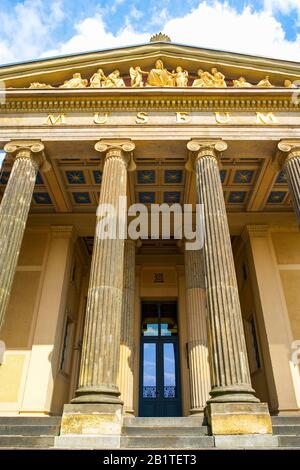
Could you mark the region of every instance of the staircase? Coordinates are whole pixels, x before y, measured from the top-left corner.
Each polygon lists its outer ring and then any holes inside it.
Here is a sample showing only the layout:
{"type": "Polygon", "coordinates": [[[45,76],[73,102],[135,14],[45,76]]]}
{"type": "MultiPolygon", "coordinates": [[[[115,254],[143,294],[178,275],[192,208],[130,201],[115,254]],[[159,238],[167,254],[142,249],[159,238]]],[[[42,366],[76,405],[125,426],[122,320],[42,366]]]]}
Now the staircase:
{"type": "Polygon", "coordinates": [[[272,416],[272,420],[273,434],[278,436],[278,443],[280,448],[295,448],[300,449],[300,415],[294,416],[272,416]]]}
{"type": "MultiPolygon", "coordinates": [[[[121,448],[126,449],[206,449],[214,447],[214,437],[208,434],[208,427],[203,424],[203,418],[195,417],[157,418],[125,417],[122,431],[121,448]]],[[[54,448],[54,437],[59,435],[61,417],[0,417],[0,449],[28,448],[43,449],[54,448]]],[[[273,434],[278,437],[279,449],[300,449],[300,415],[294,416],[272,416],[273,434]]]]}
{"type": "Polygon", "coordinates": [[[129,418],[124,418],[121,441],[121,448],[136,449],[197,449],[212,448],[214,445],[214,438],[208,435],[208,430],[207,426],[203,425],[203,418],[194,417],[168,418],[129,418]]]}
{"type": "Polygon", "coordinates": [[[61,417],[21,417],[17,416],[15,417],[0,417],[0,449],[9,448],[9,449],[16,448],[41,448],[46,449],[54,446],[54,438],[59,434],[61,417]]]}

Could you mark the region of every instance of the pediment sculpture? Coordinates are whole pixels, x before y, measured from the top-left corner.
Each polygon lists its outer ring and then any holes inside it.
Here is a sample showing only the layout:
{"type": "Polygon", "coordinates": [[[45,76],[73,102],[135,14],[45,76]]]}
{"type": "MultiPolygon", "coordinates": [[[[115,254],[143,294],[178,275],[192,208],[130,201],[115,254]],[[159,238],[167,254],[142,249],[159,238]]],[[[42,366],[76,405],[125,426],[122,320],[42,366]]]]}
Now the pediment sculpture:
{"type": "MultiPolygon", "coordinates": [[[[210,72],[198,69],[196,78],[195,74],[191,74],[181,66],[177,66],[175,70],[169,71],[164,65],[162,59],[156,60],[154,68],[149,71],[145,71],[138,65],[129,67],[129,77],[122,78],[119,70],[117,69],[106,75],[102,69],[98,69],[89,79],[82,78],[81,73],[77,72],[73,74],[72,78],[65,80],[63,84],[57,87],[65,89],[80,88],[122,88],[130,86],[133,88],[148,87],[176,87],[185,88],[190,86],[194,88],[224,88],[228,87],[243,88],[250,88],[254,87],[261,88],[267,88],[276,87],[271,82],[270,77],[266,76],[260,80],[257,84],[252,84],[243,76],[237,79],[230,80],[226,79],[225,75],[214,66],[210,72]]],[[[54,88],[54,86],[44,83],[32,82],[29,87],[31,89],[54,88]]],[[[297,88],[296,84],[287,78],[282,85],[286,88],[297,88]]]]}

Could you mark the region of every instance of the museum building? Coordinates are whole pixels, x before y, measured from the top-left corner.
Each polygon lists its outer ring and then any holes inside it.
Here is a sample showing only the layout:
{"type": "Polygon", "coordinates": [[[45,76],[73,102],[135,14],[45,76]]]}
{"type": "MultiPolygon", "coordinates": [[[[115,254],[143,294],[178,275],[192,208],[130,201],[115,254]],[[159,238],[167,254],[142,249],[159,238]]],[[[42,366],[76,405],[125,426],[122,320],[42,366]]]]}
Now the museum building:
{"type": "MultiPolygon", "coordinates": [[[[20,442],[17,425],[39,427],[40,446],[73,447],[197,447],[238,445],[276,446],[281,424],[300,426],[300,109],[297,86],[300,82],[300,64],[292,62],[199,48],[172,43],[167,36],[157,35],[147,44],[39,60],[0,67],[0,147],[5,154],[0,176],[0,350],[0,446],[20,442]],[[118,228],[124,233],[134,217],[128,209],[135,203],[149,218],[153,205],[166,209],[190,207],[195,226],[197,204],[203,207],[204,246],[199,250],[187,249],[188,239],[178,234],[171,223],[171,236],[165,237],[160,226],[157,236],[100,238],[97,228],[103,203],[118,208],[118,228]]],[[[300,447],[300,433],[291,440],[300,447]]],[[[32,444],[33,435],[23,441],[32,444]]]]}

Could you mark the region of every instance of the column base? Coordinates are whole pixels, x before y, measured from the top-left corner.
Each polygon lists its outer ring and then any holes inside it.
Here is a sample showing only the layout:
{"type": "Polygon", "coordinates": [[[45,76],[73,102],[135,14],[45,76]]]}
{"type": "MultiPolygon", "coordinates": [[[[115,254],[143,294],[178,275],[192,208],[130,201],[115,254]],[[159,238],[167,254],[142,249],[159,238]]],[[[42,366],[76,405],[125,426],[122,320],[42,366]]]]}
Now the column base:
{"type": "Polygon", "coordinates": [[[259,399],[254,395],[255,393],[254,389],[253,389],[247,385],[245,386],[240,385],[236,386],[232,385],[234,386],[229,386],[213,387],[210,392],[211,398],[207,402],[207,404],[212,403],[244,403],[242,402],[249,403],[260,403],[259,399]]]}
{"type": "Polygon", "coordinates": [[[256,434],[260,435],[265,434],[272,434],[272,427],[270,415],[267,404],[258,402],[260,403],[209,403],[206,408],[205,411],[211,431],[212,435],[245,435],[256,434]]]}
{"type": "Polygon", "coordinates": [[[120,398],[120,392],[117,387],[102,385],[104,386],[82,387],[78,388],[75,393],[75,397],[71,401],[72,404],[91,404],[95,403],[100,404],[118,404],[122,405],[123,403],[120,398]]]}
{"type": "Polygon", "coordinates": [[[62,448],[68,448],[111,449],[116,448],[120,448],[120,444],[122,424],[122,404],[68,404],[64,406],[61,427],[60,436],[55,438],[55,447],[62,448]]]}
{"type": "Polygon", "coordinates": [[[189,416],[193,416],[197,417],[205,415],[204,414],[205,409],[203,407],[199,408],[201,407],[197,408],[191,408],[189,411],[189,416]]]}

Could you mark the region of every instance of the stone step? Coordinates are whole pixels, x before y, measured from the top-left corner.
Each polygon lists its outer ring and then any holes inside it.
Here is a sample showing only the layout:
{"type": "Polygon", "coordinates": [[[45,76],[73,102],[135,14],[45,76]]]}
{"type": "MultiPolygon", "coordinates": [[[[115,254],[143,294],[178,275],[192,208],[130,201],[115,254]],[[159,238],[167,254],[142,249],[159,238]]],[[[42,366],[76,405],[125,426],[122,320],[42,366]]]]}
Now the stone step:
{"type": "Polygon", "coordinates": [[[300,415],[294,415],[292,416],[272,416],[271,418],[273,426],[274,425],[300,425],[300,415]]]}
{"type": "Polygon", "coordinates": [[[26,436],[0,436],[0,448],[48,448],[54,446],[54,437],[26,436]]]}
{"type": "Polygon", "coordinates": [[[284,436],[278,436],[278,439],[279,447],[284,447],[295,448],[300,449],[300,436],[292,436],[286,435],[284,436]]]}
{"type": "Polygon", "coordinates": [[[32,416],[34,417],[14,416],[0,416],[0,425],[55,425],[60,425],[61,421],[61,416],[42,417],[38,417],[32,416]]]}
{"type": "Polygon", "coordinates": [[[196,437],[188,436],[136,436],[134,437],[121,437],[121,447],[124,448],[149,449],[195,449],[210,448],[214,447],[214,438],[211,436],[198,436],[196,437]]]}
{"type": "Polygon", "coordinates": [[[203,417],[125,417],[123,423],[124,427],[127,426],[154,427],[197,427],[203,426],[203,417]]]}
{"type": "Polygon", "coordinates": [[[300,425],[273,425],[273,434],[278,435],[285,435],[296,436],[300,436],[300,425]]]}
{"type": "Polygon", "coordinates": [[[144,427],[132,425],[130,426],[123,427],[122,432],[123,436],[148,436],[155,435],[155,437],[162,436],[166,436],[170,435],[173,436],[177,435],[184,436],[194,436],[192,437],[204,436],[208,434],[208,430],[206,426],[192,427],[169,427],[171,426],[165,427],[146,426],[144,427]]]}
{"type": "Polygon", "coordinates": [[[51,425],[12,425],[8,424],[2,425],[0,421],[0,435],[25,436],[54,436],[59,434],[60,426],[59,424],[51,425]]]}

